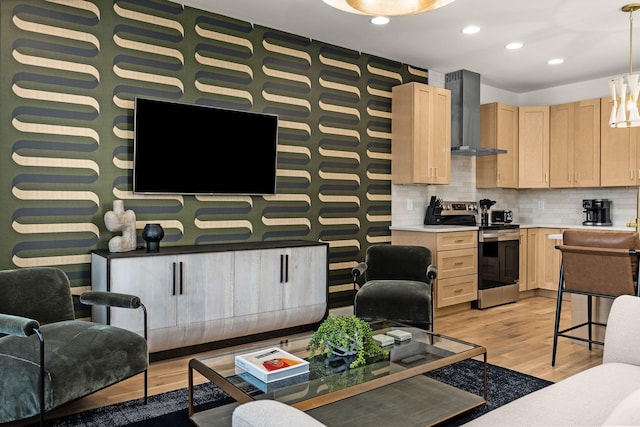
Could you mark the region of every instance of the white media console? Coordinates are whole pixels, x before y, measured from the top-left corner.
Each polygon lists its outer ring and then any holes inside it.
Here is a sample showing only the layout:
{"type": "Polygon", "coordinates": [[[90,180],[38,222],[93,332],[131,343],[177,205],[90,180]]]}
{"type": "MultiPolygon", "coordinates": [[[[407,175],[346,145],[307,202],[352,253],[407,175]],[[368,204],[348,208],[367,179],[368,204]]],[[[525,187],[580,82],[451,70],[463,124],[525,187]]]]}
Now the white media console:
{"type": "MultiPolygon", "coordinates": [[[[267,242],[161,247],[159,252],[148,252],[144,249],[120,253],[98,250],[91,253],[92,289],[138,295],[148,311],[149,351],[156,352],[317,323],[326,316],[328,305],[328,244],[309,241],[271,241],[267,242]]],[[[97,322],[106,323],[142,333],[142,311],[92,306],[92,319],[97,322]]]]}

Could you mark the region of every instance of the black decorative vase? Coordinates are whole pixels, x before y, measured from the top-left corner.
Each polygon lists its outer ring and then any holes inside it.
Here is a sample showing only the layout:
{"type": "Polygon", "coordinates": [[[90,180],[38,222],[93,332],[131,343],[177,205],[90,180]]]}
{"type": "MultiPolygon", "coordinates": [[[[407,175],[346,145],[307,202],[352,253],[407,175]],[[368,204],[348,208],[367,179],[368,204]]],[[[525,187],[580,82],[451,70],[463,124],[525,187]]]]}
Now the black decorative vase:
{"type": "Polygon", "coordinates": [[[142,232],[142,237],[147,243],[147,252],[159,252],[159,243],[164,236],[164,231],[160,224],[154,223],[152,224],[146,224],[142,232]]]}

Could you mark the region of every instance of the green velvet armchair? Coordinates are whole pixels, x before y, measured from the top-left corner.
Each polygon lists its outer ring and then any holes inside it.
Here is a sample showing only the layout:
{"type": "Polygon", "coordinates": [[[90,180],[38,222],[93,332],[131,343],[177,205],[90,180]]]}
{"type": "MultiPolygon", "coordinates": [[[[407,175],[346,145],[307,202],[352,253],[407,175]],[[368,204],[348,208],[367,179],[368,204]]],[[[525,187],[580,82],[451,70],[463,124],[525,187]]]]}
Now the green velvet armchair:
{"type": "Polygon", "coordinates": [[[146,336],[146,310],[137,296],[104,292],[86,292],[81,295],[81,301],[86,304],[95,304],[134,309],[144,309],[144,336],[127,330],[98,323],[76,320],[69,280],[62,270],[50,267],[35,267],[0,271],[0,423],[17,421],[39,416],[40,424],[44,423],[45,412],[143,372],[145,403],[147,398],[147,385],[148,351],[146,336]]]}

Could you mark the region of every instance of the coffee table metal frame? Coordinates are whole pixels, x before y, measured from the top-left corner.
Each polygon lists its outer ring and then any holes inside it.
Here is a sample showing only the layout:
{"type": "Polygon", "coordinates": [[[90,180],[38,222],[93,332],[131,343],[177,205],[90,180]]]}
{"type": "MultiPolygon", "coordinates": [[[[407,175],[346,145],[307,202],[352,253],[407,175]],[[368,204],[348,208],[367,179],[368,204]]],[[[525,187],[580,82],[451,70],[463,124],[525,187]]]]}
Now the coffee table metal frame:
{"type": "MultiPolygon", "coordinates": [[[[468,410],[486,403],[487,396],[487,355],[485,347],[399,323],[387,321],[370,322],[375,334],[387,332],[392,329],[406,330],[413,334],[412,341],[424,344],[423,348],[436,349],[436,353],[443,350],[444,354],[423,353],[428,357],[407,363],[400,363],[390,358],[385,361],[388,371],[383,375],[340,387],[333,391],[327,391],[290,402],[284,391],[267,397],[283,401],[303,411],[307,411],[405,380],[466,359],[483,356],[483,398],[473,402],[468,410]]],[[[234,356],[275,346],[271,343],[243,347],[227,352],[189,360],[188,379],[188,411],[190,419],[196,423],[194,407],[194,370],[223,390],[239,404],[256,400],[229,380],[233,376],[237,377],[234,362],[234,356]]],[[[305,358],[309,356],[306,345],[312,334],[309,334],[281,341],[279,347],[299,357],[305,358]]],[[[403,345],[394,345],[394,349],[403,345]]],[[[343,375],[343,372],[331,375],[343,375]]]]}

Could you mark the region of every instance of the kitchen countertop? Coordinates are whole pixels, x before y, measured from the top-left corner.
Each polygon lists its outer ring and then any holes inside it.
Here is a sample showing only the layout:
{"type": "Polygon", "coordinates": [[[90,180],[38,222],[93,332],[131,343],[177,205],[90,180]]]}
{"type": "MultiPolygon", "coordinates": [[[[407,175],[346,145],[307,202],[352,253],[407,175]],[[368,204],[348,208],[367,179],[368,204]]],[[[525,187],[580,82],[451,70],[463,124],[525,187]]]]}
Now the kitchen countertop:
{"type": "Polygon", "coordinates": [[[467,231],[475,231],[479,230],[479,226],[463,226],[451,225],[447,226],[435,225],[402,225],[398,226],[391,226],[389,230],[396,231],[411,231],[426,232],[439,233],[444,232],[467,231]]]}
{"type": "MultiPolygon", "coordinates": [[[[452,225],[448,226],[430,225],[396,225],[390,227],[390,230],[405,231],[430,232],[435,233],[462,231],[475,231],[479,230],[479,226],[460,226],[452,225]]],[[[570,225],[562,224],[564,225],[545,223],[543,224],[519,224],[520,228],[526,229],[531,228],[547,228],[570,229],[591,229],[595,230],[599,229],[603,230],[626,231],[635,231],[635,228],[623,226],[598,226],[570,225]]]]}

